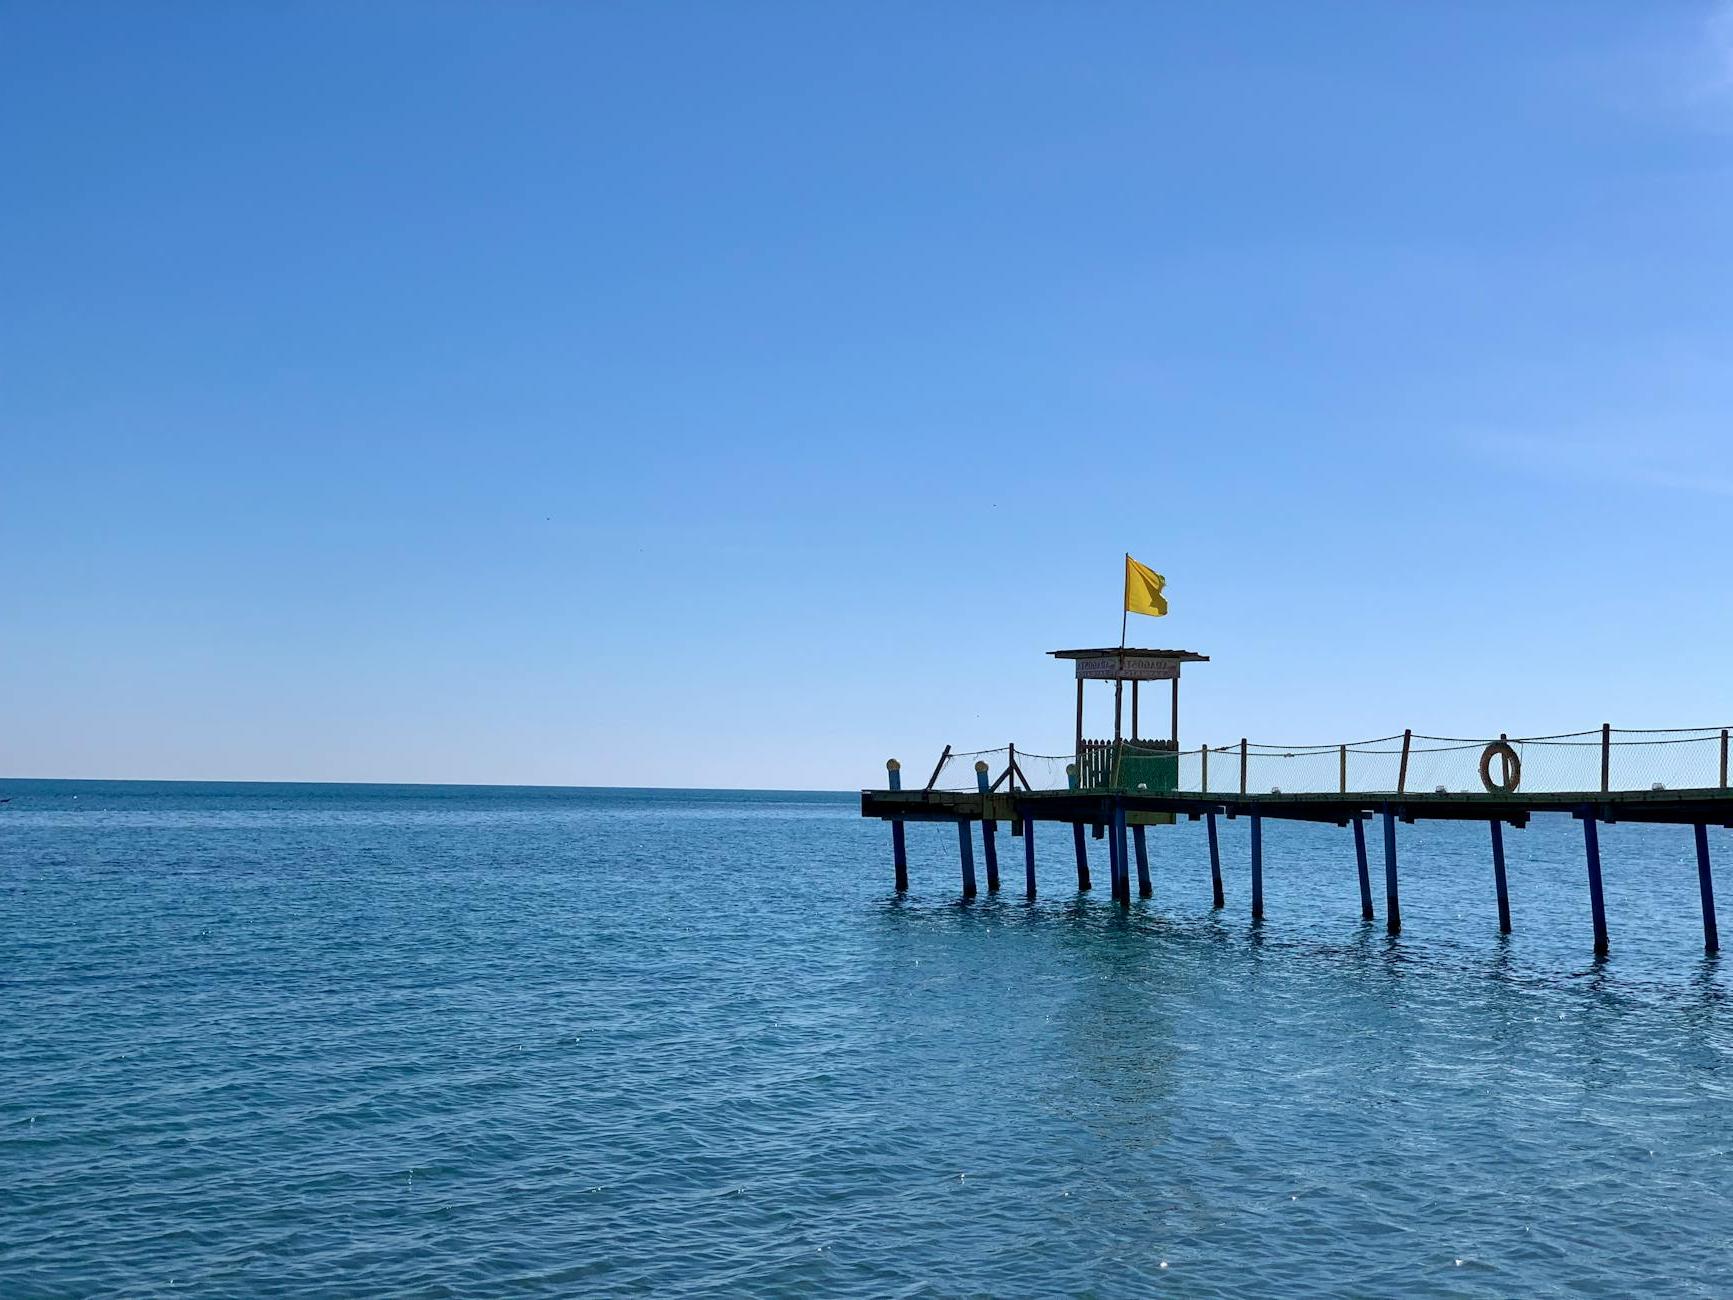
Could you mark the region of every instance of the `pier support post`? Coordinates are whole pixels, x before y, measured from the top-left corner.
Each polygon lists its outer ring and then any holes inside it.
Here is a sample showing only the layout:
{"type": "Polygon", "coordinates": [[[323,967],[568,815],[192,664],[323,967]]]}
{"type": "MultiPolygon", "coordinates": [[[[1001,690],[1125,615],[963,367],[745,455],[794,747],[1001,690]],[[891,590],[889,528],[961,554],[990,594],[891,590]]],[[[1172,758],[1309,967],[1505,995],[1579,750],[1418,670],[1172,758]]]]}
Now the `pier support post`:
{"type": "Polygon", "coordinates": [[[1130,838],[1126,811],[1122,805],[1116,811],[1116,819],[1122,878],[1122,891],[1121,900],[1123,905],[1129,906],[1132,896],[1132,866],[1130,838]]]}
{"type": "Polygon", "coordinates": [[[1373,920],[1375,916],[1372,897],[1365,833],[1364,818],[1356,815],[1352,823],[1356,860],[1362,919],[1368,921],[1373,920]]]}
{"type": "Polygon", "coordinates": [[[1117,902],[1119,898],[1120,886],[1120,865],[1118,853],[1118,839],[1116,834],[1107,833],[1110,876],[1110,897],[1117,902]]]}
{"type": "Polygon", "coordinates": [[[1128,904],[1130,899],[1128,853],[1123,807],[1116,798],[1111,812],[1108,833],[1110,844],[1110,856],[1113,868],[1113,898],[1123,904],[1128,904]]]}
{"type": "Polygon", "coordinates": [[[977,888],[970,821],[961,817],[957,823],[959,838],[959,846],[963,896],[972,899],[977,893],[977,888]]]}
{"type": "Polygon", "coordinates": [[[1254,921],[1263,919],[1263,866],[1262,819],[1260,814],[1252,813],[1250,821],[1251,856],[1251,916],[1254,921]]]}
{"type": "Polygon", "coordinates": [[[1712,955],[1718,952],[1718,932],[1706,824],[1696,823],[1693,827],[1696,852],[1705,944],[1705,952],[1712,955]]]}
{"type": "Polygon", "coordinates": [[[1401,929],[1397,858],[1395,811],[1387,805],[1383,810],[1383,820],[1387,909],[1387,932],[1392,935],[1399,934],[1401,929]]]}
{"type": "Polygon", "coordinates": [[[1585,807],[1578,812],[1584,828],[1584,839],[1594,935],[1595,956],[1605,956],[1610,948],[1606,926],[1600,853],[1598,838],[1598,821],[1593,808],[1585,807]]]}
{"type": "Polygon", "coordinates": [[[1509,934],[1512,930],[1509,907],[1502,821],[1494,819],[1490,824],[1493,861],[1500,934],[1509,934]]]}
{"type": "MultiPolygon", "coordinates": [[[[1078,887],[1079,891],[1089,891],[1092,885],[1083,824],[1075,821],[1072,825],[1078,887]]],[[[1066,771],[1068,788],[1074,792],[1079,786],[1078,763],[1067,764],[1066,771]]],[[[1081,678],[1079,684],[1078,751],[1081,756],[1081,678]]]]}
{"type": "Polygon", "coordinates": [[[977,761],[975,768],[979,792],[983,797],[981,826],[988,892],[997,892],[1000,884],[996,846],[996,822],[990,818],[986,800],[989,793],[988,766],[984,761],[977,761]]]}
{"type": "MultiPolygon", "coordinates": [[[[909,889],[905,832],[905,824],[900,820],[892,820],[891,825],[894,869],[895,873],[895,890],[900,893],[905,892],[909,889]]],[[[901,791],[900,762],[894,758],[887,761],[888,788],[893,791],[901,791]]]]}
{"type": "Polygon", "coordinates": [[[1207,834],[1210,860],[1213,908],[1219,909],[1225,907],[1225,901],[1221,869],[1217,822],[1217,815],[1213,811],[1206,814],[1207,834]]]}
{"type": "Polygon", "coordinates": [[[1026,897],[1033,901],[1037,895],[1034,820],[1026,815],[1022,821],[1025,842],[1024,847],[1026,897]]]}
{"type": "Polygon", "coordinates": [[[1139,893],[1141,898],[1151,898],[1153,890],[1146,843],[1146,827],[1142,825],[1132,827],[1132,832],[1138,873],[1139,893]]]}

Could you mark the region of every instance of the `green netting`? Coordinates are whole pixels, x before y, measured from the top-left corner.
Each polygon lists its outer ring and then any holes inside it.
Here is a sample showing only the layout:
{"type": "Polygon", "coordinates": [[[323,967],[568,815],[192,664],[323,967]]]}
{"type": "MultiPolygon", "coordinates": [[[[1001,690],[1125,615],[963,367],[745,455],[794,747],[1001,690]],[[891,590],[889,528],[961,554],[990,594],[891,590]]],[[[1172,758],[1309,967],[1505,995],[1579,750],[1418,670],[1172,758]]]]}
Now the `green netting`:
{"type": "Polygon", "coordinates": [[[1120,750],[1116,777],[1111,784],[1117,789],[1158,793],[1170,792],[1178,789],[1178,755],[1172,747],[1148,745],[1137,742],[1124,742],[1120,750]]]}

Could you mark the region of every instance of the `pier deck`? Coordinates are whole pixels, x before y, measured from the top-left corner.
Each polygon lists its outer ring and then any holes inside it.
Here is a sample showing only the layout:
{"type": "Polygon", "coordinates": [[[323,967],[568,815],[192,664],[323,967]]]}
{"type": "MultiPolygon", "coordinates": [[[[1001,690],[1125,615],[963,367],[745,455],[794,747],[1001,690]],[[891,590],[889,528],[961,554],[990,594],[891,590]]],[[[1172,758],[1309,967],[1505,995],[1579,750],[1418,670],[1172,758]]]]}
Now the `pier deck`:
{"type": "Polygon", "coordinates": [[[1708,788],[1691,790],[1588,792],[1543,792],[1502,794],[1397,792],[1209,794],[1191,792],[1055,791],[1038,790],[985,794],[955,791],[862,790],[861,807],[863,817],[902,820],[1022,820],[1093,824],[1110,820],[1115,804],[1124,808],[1131,824],[1168,824],[1177,816],[1252,816],[1346,825],[1389,809],[1404,824],[1428,819],[1494,821],[1521,827],[1535,813],[1588,814],[1601,821],[1733,826],[1733,790],[1708,788]]]}

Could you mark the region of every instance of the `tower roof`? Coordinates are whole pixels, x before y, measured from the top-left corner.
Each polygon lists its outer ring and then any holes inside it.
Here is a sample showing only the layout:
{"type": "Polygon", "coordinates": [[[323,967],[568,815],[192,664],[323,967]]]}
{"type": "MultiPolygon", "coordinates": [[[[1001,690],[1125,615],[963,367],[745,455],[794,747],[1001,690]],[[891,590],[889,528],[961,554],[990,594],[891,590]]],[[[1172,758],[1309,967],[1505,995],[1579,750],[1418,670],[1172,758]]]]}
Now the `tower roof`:
{"type": "Polygon", "coordinates": [[[1142,657],[1166,659],[1181,662],[1209,662],[1209,656],[1187,650],[1122,647],[1106,647],[1056,650],[1048,652],[1052,657],[1071,660],[1111,657],[1142,657]]]}

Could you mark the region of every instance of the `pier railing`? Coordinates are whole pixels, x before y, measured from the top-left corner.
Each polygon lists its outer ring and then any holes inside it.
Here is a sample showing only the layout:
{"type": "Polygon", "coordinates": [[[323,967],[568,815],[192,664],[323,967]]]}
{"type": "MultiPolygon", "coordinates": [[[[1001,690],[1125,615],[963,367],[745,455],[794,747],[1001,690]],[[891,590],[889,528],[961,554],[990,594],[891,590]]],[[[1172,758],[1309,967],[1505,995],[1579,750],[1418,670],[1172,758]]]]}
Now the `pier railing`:
{"type": "Polygon", "coordinates": [[[1210,794],[1327,793],[1553,793],[1728,789],[1729,728],[1621,729],[1607,725],[1595,730],[1529,737],[1446,737],[1410,732],[1337,744],[1282,745],[1244,740],[1176,752],[1145,742],[1085,741],[1082,754],[1044,755],[1011,745],[968,752],[945,750],[926,788],[951,791],[979,789],[983,781],[993,790],[1138,789],[1210,794]]]}

